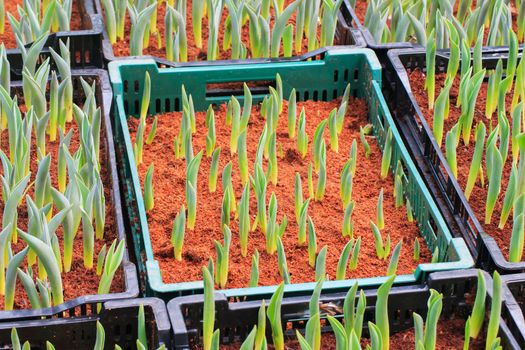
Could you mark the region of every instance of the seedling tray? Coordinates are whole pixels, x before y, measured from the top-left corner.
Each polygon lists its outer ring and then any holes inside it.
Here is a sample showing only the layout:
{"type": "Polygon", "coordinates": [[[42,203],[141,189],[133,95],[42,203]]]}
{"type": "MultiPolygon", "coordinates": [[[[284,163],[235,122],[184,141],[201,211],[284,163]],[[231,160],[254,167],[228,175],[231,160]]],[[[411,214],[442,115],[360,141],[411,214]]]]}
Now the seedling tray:
{"type": "Polygon", "coordinates": [[[105,349],[114,349],[116,343],[124,349],[135,349],[138,335],[138,314],[139,306],[143,304],[145,314],[147,337],[150,348],[154,349],[163,344],[170,346],[170,325],[164,302],[155,298],[134,299],[104,302],[99,313],[96,305],[88,301],[80,303],[67,303],[45,310],[38,310],[22,319],[9,319],[0,323],[0,349],[12,349],[10,342],[11,329],[16,327],[21,343],[29,341],[32,349],[46,349],[46,341],[50,342],[58,349],[68,349],[89,350],[93,349],[96,338],[96,322],[100,321],[105,331],[105,349]]]}
{"type": "MultiPolygon", "coordinates": [[[[496,242],[490,235],[490,232],[485,232],[467,200],[462,189],[452,174],[444,155],[435,141],[432,132],[417,103],[410,87],[407,71],[417,69],[425,70],[426,62],[424,49],[413,49],[411,50],[394,50],[388,53],[389,60],[385,74],[384,91],[396,121],[409,148],[417,164],[434,196],[438,200],[438,204],[452,231],[463,237],[479,266],[488,271],[496,270],[502,273],[515,273],[519,271],[525,271],[525,262],[511,263],[506,260],[496,242]]],[[[505,66],[509,52],[497,48],[484,51],[482,63],[484,68],[494,69],[500,58],[505,66]]],[[[436,72],[444,72],[448,64],[448,51],[437,52],[436,59],[436,72]]]]}
{"type": "MultiPolygon", "coordinates": [[[[51,56],[49,48],[53,48],[56,52],[60,52],[60,40],[65,43],[69,39],[70,44],[71,68],[78,69],[83,69],[104,68],[105,64],[102,53],[103,21],[101,15],[95,13],[95,6],[93,0],[80,0],[76,2],[83,26],[87,29],[75,31],[53,33],[49,35],[47,40],[40,55],[40,60],[42,61],[51,56]]],[[[20,49],[7,49],[7,58],[11,67],[11,80],[22,80],[23,59],[20,49]]],[[[53,59],[51,60],[52,67],[54,65],[53,59]]],[[[31,43],[25,46],[30,47],[31,43]]]]}
{"type": "MultiPolygon", "coordinates": [[[[90,83],[96,80],[96,94],[97,104],[101,109],[103,117],[103,126],[106,136],[104,140],[107,152],[106,166],[111,178],[111,184],[104,184],[111,187],[111,192],[113,207],[113,211],[106,215],[113,215],[118,240],[126,240],[126,229],[125,229],[119,184],[112,128],[110,118],[110,110],[112,102],[112,95],[107,72],[100,70],[77,70],[72,72],[74,95],[74,103],[84,99],[84,95],[80,80],[81,77],[90,83]]],[[[138,296],[139,290],[136,265],[130,259],[128,249],[130,245],[126,242],[125,250],[120,269],[123,276],[124,288],[122,292],[106,294],[98,294],[82,296],[50,308],[38,309],[30,309],[7,311],[0,311],[0,322],[7,320],[15,321],[38,315],[54,314],[59,310],[74,309],[81,306],[88,304],[95,310],[95,306],[108,301],[134,298],[138,296]]],[[[21,81],[11,83],[11,93],[23,96],[21,81]]]]}
{"type": "MultiPolygon", "coordinates": [[[[337,17],[337,22],[334,40],[340,46],[348,46],[364,48],[366,44],[364,37],[358,27],[353,23],[349,14],[346,9],[343,2],[337,17]]],[[[106,62],[110,62],[115,60],[128,59],[128,56],[115,56],[113,50],[113,46],[110,41],[106,29],[105,22],[102,22],[103,35],[102,46],[103,55],[106,62]]],[[[315,50],[300,56],[294,56],[290,58],[267,58],[239,60],[220,60],[212,62],[219,62],[223,64],[238,63],[244,62],[249,63],[270,61],[274,62],[284,60],[295,60],[309,57],[318,50],[315,50]]],[[[192,66],[199,63],[205,65],[213,61],[201,61],[181,63],[170,61],[159,57],[145,56],[143,58],[150,57],[158,62],[159,66],[166,67],[175,67],[188,65],[192,66]]],[[[103,18],[103,9],[100,0],[94,0],[95,12],[103,18]]]]}
{"type": "MultiPolygon", "coordinates": [[[[146,295],[162,297],[166,300],[172,297],[189,294],[202,293],[202,281],[172,284],[165,284],[162,279],[162,273],[153,253],[147,219],[127,122],[128,116],[137,116],[142,95],[144,73],[148,71],[152,81],[150,113],[157,114],[181,109],[181,84],[192,95],[196,111],[206,110],[209,104],[221,104],[234,95],[242,101],[242,84],[241,91],[206,88],[208,83],[223,83],[265,81],[273,81],[277,73],[281,75],[285,97],[295,86],[299,102],[306,99],[327,100],[341,96],[347,84],[351,83],[353,96],[367,100],[370,120],[379,143],[382,148],[388,125],[393,133],[392,165],[400,160],[407,170],[404,188],[415,210],[415,215],[420,231],[431,251],[439,245],[439,263],[419,265],[413,274],[397,276],[396,284],[408,284],[424,280],[428,273],[435,271],[470,268],[473,261],[463,240],[453,238],[406,150],[381,93],[380,65],[372,51],[367,49],[334,49],[323,53],[318,60],[299,62],[285,62],[277,63],[214,65],[199,67],[169,68],[159,69],[153,60],[112,61],[109,66],[115,101],[113,119],[121,179],[123,188],[126,216],[130,223],[140,275],[144,279],[146,295]]],[[[261,298],[270,296],[275,290],[276,286],[251,288],[227,289],[221,291],[228,297],[261,298]]],[[[286,295],[310,294],[316,283],[302,283],[284,286],[286,295]]],[[[329,281],[324,284],[324,291],[334,292],[348,289],[355,280],[329,281]]],[[[386,277],[359,279],[360,286],[377,286],[385,281],[386,277]]],[[[262,90],[252,91],[254,103],[260,102],[268,91],[264,86],[262,90]]]]}
{"type": "MultiPolygon", "coordinates": [[[[430,295],[430,289],[434,289],[443,294],[443,308],[440,320],[456,319],[465,319],[470,315],[472,305],[467,304],[467,298],[474,295],[477,282],[477,270],[470,269],[460,271],[438,272],[430,274],[427,283],[408,286],[392,287],[388,297],[388,311],[391,334],[407,330],[413,327],[413,318],[412,313],[416,312],[425,318],[427,311],[427,301],[430,295]]],[[[203,295],[178,297],[170,301],[167,305],[173,333],[173,350],[189,350],[200,344],[202,329],[203,295]]],[[[221,293],[215,293],[216,318],[214,327],[220,330],[221,342],[225,344],[242,342],[257,323],[261,301],[253,301],[234,303],[228,303],[227,297],[221,293]]],[[[304,330],[309,314],[310,296],[284,298],[281,307],[281,319],[285,330],[285,334],[295,339],[295,330],[304,330]]],[[[503,312],[498,335],[505,349],[522,349],[510,331],[511,323],[506,317],[508,310],[514,308],[514,304],[505,301],[502,308],[503,312]]],[[[374,322],[377,289],[365,290],[366,304],[363,335],[368,336],[368,321],[374,322]]],[[[333,310],[341,310],[344,302],[345,293],[321,295],[320,302],[325,305],[331,305],[333,310]]],[[[492,281],[489,275],[485,273],[488,296],[492,296],[492,281]]],[[[323,331],[331,332],[327,321],[323,331]]],[[[271,340],[271,331],[267,331],[267,339],[271,340]]],[[[266,330],[272,330],[268,322],[266,330]]],[[[489,298],[486,305],[490,304],[489,298]]]]}

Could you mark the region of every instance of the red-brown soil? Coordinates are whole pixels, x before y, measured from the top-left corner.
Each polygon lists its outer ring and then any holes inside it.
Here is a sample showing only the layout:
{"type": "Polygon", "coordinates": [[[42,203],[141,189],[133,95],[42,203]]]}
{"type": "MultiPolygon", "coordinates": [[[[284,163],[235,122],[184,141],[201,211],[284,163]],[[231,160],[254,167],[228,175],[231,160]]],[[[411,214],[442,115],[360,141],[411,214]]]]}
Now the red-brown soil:
{"type": "MultiPolygon", "coordinates": [[[[478,178],[471,195],[469,199],[469,203],[486,233],[495,238],[504,256],[508,258],[510,238],[512,231],[512,212],[503,230],[498,228],[499,221],[505,193],[507,187],[512,165],[512,154],[509,145],[509,155],[503,170],[501,189],[493,214],[491,224],[485,224],[485,206],[488,188],[486,174],[485,151],[483,156],[482,165],[485,175],[485,184],[483,188],[478,178]]],[[[475,146],[474,135],[474,127],[482,120],[487,129],[488,138],[491,123],[494,128],[497,124],[497,118],[495,113],[491,119],[485,118],[485,108],[487,92],[487,83],[483,82],[476,104],[475,113],[469,146],[464,145],[463,138],[457,149],[458,175],[458,181],[462,189],[465,188],[475,146]]],[[[419,69],[409,73],[411,88],[428,124],[432,129],[433,117],[433,111],[428,110],[428,99],[424,86],[425,76],[419,69]]],[[[456,104],[459,88],[459,77],[454,82],[450,92],[450,112],[444,126],[444,135],[457,123],[461,114],[461,108],[457,108],[456,104]]],[[[436,74],[436,98],[445,82],[445,74],[436,74]]],[[[507,118],[510,118],[509,113],[513,90],[506,95],[507,118]]],[[[445,154],[445,146],[443,141],[442,150],[445,154]]]]}
{"type": "MultiPolygon", "coordinates": [[[[158,116],[158,129],[155,139],[151,145],[144,144],[144,162],[137,168],[142,182],[149,165],[154,162],[153,180],[155,207],[147,214],[151,241],[155,257],[159,262],[164,283],[171,283],[201,280],[201,268],[207,264],[210,257],[215,258],[214,240],[223,241],[220,220],[223,194],[220,177],[223,168],[231,159],[233,167],[232,179],[236,198],[240,199],[242,189],[236,156],[231,157],[229,149],[230,128],[224,124],[225,104],[216,111],[216,124],[217,146],[221,147],[218,185],[216,193],[208,193],[208,181],[211,158],[203,156],[199,173],[196,227],[194,231],[186,230],[182,262],[175,261],[170,239],[173,221],[177,212],[185,202],[185,161],[181,159],[175,160],[173,153],[173,140],[179,131],[181,113],[173,112],[158,116]]],[[[368,137],[372,152],[369,158],[364,158],[364,150],[359,140],[359,127],[368,124],[366,104],[361,100],[351,99],[343,130],[339,137],[339,154],[327,149],[327,182],[325,199],[320,202],[311,202],[308,211],[316,228],[318,250],[328,245],[327,272],[333,280],[340,253],[348,240],[340,235],[344,213],[339,195],[340,173],[348,158],[352,141],[356,139],[358,143],[357,173],[353,181],[353,199],[356,203],[353,218],[356,237],[362,236],[362,242],[357,271],[348,271],[347,278],[384,276],[389,262],[379,260],[376,255],[373,237],[369,222],[375,220],[377,200],[380,190],[384,188],[384,209],[386,226],[382,233],[385,237],[390,234],[393,248],[402,238],[404,243],[397,274],[411,274],[418,264],[411,259],[414,239],[419,236],[417,224],[407,222],[405,206],[396,210],[393,195],[393,180],[391,174],[384,180],[380,178],[381,152],[373,138],[368,137]]],[[[312,158],[310,152],[303,161],[297,152],[295,141],[287,137],[287,105],[285,100],[283,111],[279,119],[277,138],[277,149],[282,148],[282,156],[278,160],[278,186],[268,184],[267,197],[274,191],[278,200],[278,223],[286,215],[288,219],[288,224],[283,240],[292,283],[311,282],[315,280],[315,271],[308,264],[307,246],[297,245],[297,226],[294,213],[294,177],[296,172],[301,173],[304,199],[308,197],[307,180],[307,167],[312,158]]],[[[282,281],[277,268],[277,255],[268,255],[265,250],[265,238],[259,229],[250,233],[248,255],[243,258],[240,253],[237,220],[232,219],[232,238],[227,288],[247,287],[250,275],[251,258],[256,248],[260,254],[260,285],[275,285],[282,281]]],[[[325,102],[298,102],[298,112],[304,106],[307,116],[306,130],[311,144],[317,124],[327,117],[332,109],[339,106],[339,101],[325,102]]],[[[265,122],[260,116],[258,107],[254,107],[248,127],[247,147],[250,173],[253,173],[256,146],[265,122]]],[[[206,130],[204,112],[197,112],[197,132],[193,136],[193,146],[195,154],[205,148],[206,130]]],[[[250,213],[252,224],[256,213],[256,202],[252,188],[250,203],[250,213]]],[[[129,126],[133,141],[138,124],[138,119],[130,118],[129,126]]],[[[423,249],[420,262],[429,262],[431,254],[421,240],[423,249]]],[[[148,118],[146,132],[150,129],[153,118],[148,118]]],[[[324,136],[328,145],[328,127],[324,136]]],[[[318,176],[314,174],[314,187],[318,176]]]]}
{"type": "MultiPolygon", "coordinates": [[[[11,27],[7,14],[11,13],[18,21],[19,17],[17,9],[19,5],[21,8],[24,0],[8,0],[4,2],[6,15],[5,20],[5,30],[3,34],[0,34],[0,43],[4,44],[6,48],[17,48],[17,44],[16,39],[11,27]]],[[[84,27],[82,21],[82,17],[79,12],[77,0],[73,0],[72,11],[70,27],[71,31],[85,29],[91,29],[84,27]]]]}
{"type": "MultiPolygon", "coordinates": [[[[100,277],[96,275],[96,266],[98,253],[105,243],[108,249],[113,240],[117,239],[117,230],[113,210],[113,200],[111,190],[111,175],[105,161],[107,157],[107,148],[105,140],[105,130],[102,124],[101,131],[100,158],[101,166],[101,176],[104,187],[106,210],[106,217],[104,239],[95,241],[94,264],[94,269],[85,269],[83,262],[82,226],[80,224],[75,240],[71,271],[67,273],[62,273],[62,277],[64,292],[64,300],[67,301],[80,296],[97,294],[100,277]]],[[[58,134],[56,142],[50,142],[47,136],[46,151],[51,154],[52,158],[50,170],[53,186],[58,189],[57,176],[57,157],[59,145],[58,134]]],[[[16,289],[14,309],[20,309],[31,308],[24,289],[18,279],[16,289]]],[[[18,208],[18,227],[26,232],[28,216],[25,199],[18,208]]],[[[67,130],[74,129],[70,150],[72,155],[78,149],[80,140],[77,126],[75,122],[67,124],[67,130]]],[[[124,291],[122,268],[120,267],[115,274],[111,289],[111,293],[124,291]]],[[[33,143],[31,158],[31,182],[35,179],[38,167],[36,149],[33,143]]],[[[1,149],[9,155],[8,131],[4,129],[1,133],[1,149]]],[[[26,244],[19,238],[17,243],[11,246],[15,253],[25,248],[26,244]]],[[[61,225],[57,232],[63,256],[63,234],[61,225]]],[[[0,310],[4,309],[4,298],[0,296],[0,310]]],[[[4,203],[0,200],[0,219],[4,208],[4,203]]],[[[33,197],[33,187],[27,193],[33,197]]],[[[36,277],[37,269],[33,265],[33,272],[36,277]]],[[[27,265],[27,257],[23,264],[23,270],[27,265]]],[[[58,213],[55,208],[54,214],[58,213]]]]}

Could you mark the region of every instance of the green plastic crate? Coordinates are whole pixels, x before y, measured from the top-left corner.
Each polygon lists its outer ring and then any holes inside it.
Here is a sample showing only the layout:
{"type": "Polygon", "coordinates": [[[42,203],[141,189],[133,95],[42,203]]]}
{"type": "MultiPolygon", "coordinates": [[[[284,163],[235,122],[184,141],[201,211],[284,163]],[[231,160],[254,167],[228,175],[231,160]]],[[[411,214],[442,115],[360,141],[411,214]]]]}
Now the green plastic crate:
{"type": "MultiPolygon", "coordinates": [[[[328,50],[314,60],[290,62],[273,62],[253,64],[238,64],[175,68],[158,68],[153,60],[142,59],[110,62],[109,69],[115,100],[113,118],[116,142],[121,163],[120,169],[124,188],[123,193],[139,267],[145,286],[146,295],[160,297],[166,300],[177,296],[202,293],[203,281],[167,284],[162,282],[162,273],[152,251],[141,187],[134,159],[127,121],[128,116],[138,116],[144,76],[147,70],[151,78],[151,94],[150,113],[155,114],[181,110],[181,88],[182,84],[192,96],[197,111],[205,111],[209,104],[226,102],[234,94],[242,101],[242,82],[272,82],[278,72],[283,80],[284,96],[288,96],[292,88],[296,88],[298,99],[329,100],[342,95],[347,83],[351,83],[352,95],[367,100],[369,109],[369,120],[373,125],[374,133],[382,149],[389,125],[393,135],[392,172],[399,159],[403,163],[407,175],[404,179],[405,196],[410,199],[421,234],[432,252],[439,245],[439,263],[420,264],[414,273],[396,276],[395,285],[409,284],[424,280],[429,272],[470,268],[474,262],[462,238],[453,238],[401,139],[381,92],[381,67],[374,53],[367,49],[343,49],[328,50]],[[227,85],[234,90],[209,89],[217,83],[241,83],[227,85]]],[[[265,286],[253,288],[226,289],[221,291],[228,297],[244,299],[268,298],[277,286],[265,286]]],[[[298,283],[284,286],[286,295],[310,294],[316,283],[298,283]]],[[[324,283],[323,292],[344,291],[354,284],[355,280],[329,281],[324,283]]],[[[358,279],[361,288],[375,288],[386,280],[386,276],[358,279]]],[[[254,103],[260,102],[267,92],[252,88],[254,103]]]]}

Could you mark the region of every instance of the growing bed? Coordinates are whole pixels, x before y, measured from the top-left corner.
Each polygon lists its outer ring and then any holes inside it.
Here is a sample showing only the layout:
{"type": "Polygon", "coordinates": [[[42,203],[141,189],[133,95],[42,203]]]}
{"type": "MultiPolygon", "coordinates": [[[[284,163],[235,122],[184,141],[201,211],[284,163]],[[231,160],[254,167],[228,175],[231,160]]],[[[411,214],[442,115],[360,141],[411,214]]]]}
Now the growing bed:
{"type": "MultiPolygon", "coordinates": [[[[161,2],[157,7],[151,20],[156,20],[155,33],[153,28],[147,45],[144,44],[143,55],[150,55],[156,58],[163,65],[169,66],[178,65],[185,62],[167,57],[166,50],[166,25],[167,3],[161,2]]],[[[130,52],[130,34],[132,26],[128,13],[124,14],[125,19],[123,37],[119,37],[112,45],[108,33],[104,2],[96,0],[95,5],[97,13],[102,15],[106,23],[104,31],[104,54],[107,60],[112,61],[116,58],[129,56],[133,56],[130,52]]],[[[206,14],[202,20],[202,47],[197,46],[192,24],[192,11],[193,1],[189,0],[186,7],[186,28],[188,47],[187,62],[207,61],[208,40],[209,36],[208,27],[208,18],[206,14]]],[[[361,32],[352,24],[350,15],[343,4],[337,13],[337,20],[333,45],[349,45],[357,47],[364,47],[365,45],[361,32]]],[[[226,3],[223,2],[222,16],[219,22],[218,42],[219,48],[218,60],[232,60],[232,48],[223,47],[226,25],[230,20],[226,3]]],[[[250,38],[249,27],[249,21],[243,21],[241,37],[242,42],[248,48],[247,59],[255,59],[249,51],[250,38]]],[[[305,34],[301,41],[300,50],[294,49],[292,54],[295,58],[308,53],[308,42],[305,34]]],[[[296,14],[294,13],[287,24],[296,25],[296,14]]],[[[272,30],[275,20],[273,14],[270,22],[270,30],[272,30]]],[[[290,5],[293,1],[284,0],[284,6],[290,5]]],[[[283,56],[284,52],[281,47],[279,56],[283,56]]],[[[174,9],[180,10],[175,2],[174,9]]],[[[266,59],[269,57],[260,57],[257,59],[266,59]]],[[[316,38],[319,38],[320,29],[316,38]]],[[[274,10],[272,5],[272,15],[274,10]]]]}
{"type": "MultiPolygon", "coordinates": [[[[357,137],[350,129],[369,123],[373,125],[373,132],[380,147],[384,147],[388,126],[392,132],[393,148],[390,170],[395,173],[398,159],[403,165],[404,173],[403,186],[405,198],[410,199],[421,238],[421,247],[427,246],[429,250],[422,249],[421,258],[429,258],[429,253],[439,252],[436,263],[411,264],[413,241],[404,241],[403,250],[411,253],[403,256],[400,265],[404,273],[396,278],[396,284],[405,284],[420,281],[431,271],[467,268],[472,266],[472,260],[462,239],[452,237],[405,149],[380,92],[380,72],[378,63],[370,51],[362,49],[356,50],[341,49],[324,52],[317,60],[302,62],[289,62],[246,65],[210,65],[206,67],[188,67],[176,69],[159,69],[151,59],[110,63],[110,74],[115,94],[115,126],[118,156],[120,160],[127,212],[142,276],[145,280],[147,294],[165,298],[202,292],[201,275],[194,275],[182,282],[178,276],[177,266],[186,272],[197,269],[194,265],[206,266],[208,259],[192,262],[192,256],[185,255],[182,265],[177,265],[168,239],[173,220],[182,203],[173,204],[175,198],[184,198],[177,186],[183,179],[169,172],[177,167],[168,166],[168,171],[154,174],[167,182],[153,189],[162,192],[161,186],[168,186],[167,196],[156,197],[154,209],[146,214],[142,193],[142,174],[154,159],[149,158],[162,156],[166,163],[173,151],[171,142],[163,148],[152,148],[153,153],[148,154],[148,145],[145,145],[143,164],[137,169],[132,149],[133,117],[138,114],[143,90],[143,75],[148,71],[152,83],[150,113],[160,115],[156,138],[162,139],[161,132],[170,130],[163,114],[181,109],[181,84],[186,90],[192,97],[198,117],[211,103],[219,105],[235,94],[242,104],[242,82],[258,83],[259,87],[252,90],[254,104],[261,101],[267,92],[268,80],[272,86],[278,72],[283,81],[283,96],[288,96],[293,87],[298,93],[297,101],[312,100],[303,104],[310,109],[325,105],[328,111],[335,105],[323,101],[341,96],[347,84],[351,85],[351,101],[368,111],[368,122],[361,116],[359,122],[351,121],[352,112],[346,118],[344,132],[347,137],[357,137]],[[151,230],[159,222],[165,222],[155,231],[151,230]],[[166,242],[160,250],[158,242],[166,242]]],[[[238,281],[234,278],[229,281],[235,288],[222,290],[228,297],[260,298],[270,295],[276,288],[275,265],[266,265],[269,269],[263,272],[274,276],[266,280],[267,285],[254,288],[243,288],[247,275],[238,281]]],[[[362,249],[369,255],[370,261],[376,261],[369,220],[374,218],[378,193],[369,190],[367,205],[373,207],[359,225],[358,235],[363,235],[362,249]]],[[[337,224],[329,222],[326,230],[321,224],[317,231],[319,249],[325,244],[341,244],[336,237],[340,237],[340,222],[343,209],[339,209],[340,218],[337,224]]],[[[371,287],[380,285],[387,277],[380,277],[387,265],[376,264],[375,270],[363,270],[364,274],[354,273],[352,277],[376,277],[359,279],[360,286],[371,287]]],[[[313,274],[305,274],[295,283],[285,286],[286,294],[309,294],[314,286],[313,274]]],[[[326,281],[324,291],[338,291],[348,289],[354,280],[326,281]]],[[[199,208],[196,229],[203,229],[208,217],[201,214],[199,208]]],[[[288,246],[295,240],[289,232],[283,238],[287,255],[291,254],[288,246]]],[[[293,274],[306,266],[289,259],[288,263],[293,274]]],[[[390,231],[393,247],[406,232],[390,231]]],[[[196,248],[191,240],[194,232],[186,230],[185,247],[196,248]]],[[[287,158],[293,160],[295,156],[283,145],[284,160],[278,162],[285,164],[287,158]]],[[[332,265],[326,272],[333,274],[333,265],[339,255],[339,251],[326,260],[332,265]]],[[[199,193],[207,193],[206,177],[201,175],[199,193]]],[[[213,241],[203,247],[208,257],[212,257],[213,241]]],[[[349,143],[341,137],[342,148],[339,152],[346,155],[349,143]]],[[[289,192],[288,199],[279,196],[278,203],[288,203],[294,199],[289,192]]],[[[244,275],[250,269],[250,256],[243,263],[244,275]]],[[[401,223],[406,216],[405,207],[397,210],[401,223]]],[[[261,242],[256,233],[250,233],[250,242],[261,242]]],[[[219,239],[221,230],[212,229],[209,234],[219,239]]],[[[385,191],[385,209],[393,203],[385,191]]],[[[287,213],[289,227],[293,227],[293,215],[287,213]]],[[[205,194],[201,194],[197,203],[207,202],[205,194]]],[[[381,156],[377,153],[370,158],[370,163],[381,156]]],[[[212,220],[216,220],[220,208],[216,208],[212,220]]],[[[407,222],[395,228],[411,227],[407,222]]],[[[386,220],[394,210],[385,212],[386,220]]],[[[232,244],[232,252],[239,249],[232,244]]],[[[333,155],[327,149],[328,159],[333,155]]],[[[307,251],[303,246],[303,259],[307,251]]],[[[312,132],[314,123],[308,126],[312,132]]],[[[278,260],[274,254],[271,260],[278,260]]],[[[173,113],[167,117],[173,119],[173,113]]],[[[303,182],[306,189],[306,177],[303,182]]]]}
{"type": "MultiPolygon", "coordinates": [[[[116,273],[110,293],[106,294],[97,294],[98,282],[101,278],[95,273],[95,269],[85,269],[82,263],[83,250],[79,240],[82,235],[77,235],[73,250],[72,258],[71,271],[63,274],[64,297],[67,304],[66,309],[71,309],[83,304],[90,304],[93,309],[91,313],[96,313],[95,309],[106,301],[137,297],[139,291],[135,265],[130,261],[126,246],[126,235],[122,213],[119,185],[109,111],[112,102],[107,73],[101,70],[78,70],[72,74],[74,94],[73,98],[76,103],[82,103],[85,98],[81,83],[81,78],[90,83],[95,83],[96,89],[95,98],[101,109],[101,145],[100,149],[101,165],[101,174],[105,187],[105,209],[107,213],[104,229],[104,239],[95,241],[95,249],[97,255],[104,243],[108,247],[113,240],[123,240],[124,248],[122,262],[116,273]]],[[[45,308],[38,311],[32,309],[19,277],[16,286],[13,311],[0,311],[0,320],[19,320],[43,312],[50,312],[45,308]]],[[[26,200],[22,206],[18,208],[18,223],[20,228],[27,230],[27,221],[26,200]]],[[[20,97],[20,103],[24,102],[21,82],[11,82],[12,93],[20,97]]],[[[46,143],[49,152],[56,156],[59,140],[51,141],[47,138],[46,143]]],[[[50,172],[52,176],[53,185],[57,187],[57,166],[53,160],[50,172]]],[[[17,243],[13,243],[13,255],[24,249],[23,240],[19,238],[17,243]]],[[[33,174],[37,173],[36,153],[30,163],[33,174]]],[[[78,136],[72,138],[71,149],[79,146],[78,136]]],[[[2,141],[2,146],[4,150],[9,148],[6,136],[2,141]]],[[[63,236],[63,231],[61,226],[57,231],[60,241],[63,236]]],[[[2,296],[1,306],[3,310],[4,300],[2,296]]],[[[54,307],[65,308],[62,304],[54,307]]],[[[2,202],[1,206],[3,211],[5,203],[2,202]]],[[[35,273],[38,269],[33,265],[35,273]]],[[[26,264],[20,265],[25,268],[26,264]]]]}
{"type": "MultiPolygon", "coordinates": [[[[474,147],[474,140],[468,148],[462,144],[458,146],[458,181],[448,165],[444,152],[437,144],[431,130],[432,114],[426,106],[426,92],[419,86],[412,90],[411,85],[425,70],[425,53],[421,49],[403,52],[395,51],[389,53],[390,63],[387,70],[385,85],[391,107],[395,112],[398,121],[406,131],[404,135],[408,142],[412,144],[411,150],[417,159],[421,160],[420,165],[430,176],[426,178],[432,187],[435,196],[443,198],[441,211],[450,217],[449,223],[457,226],[473,254],[484,268],[490,271],[495,269],[504,273],[522,271],[525,265],[521,262],[509,262],[509,246],[512,230],[512,212],[504,229],[498,228],[505,193],[509,179],[510,165],[506,163],[502,175],[501,192],[496,203],[492,223],[484,224],[485,202],[487,195],[487,185],[483,186],[477,179],[470,200],[466,199],[464,192],[474,147]]],[[[482,66],[488,70],[494,70],[500,59],[505,66],[508,58],[508,50],[503,49],[489,50],[483,53],[482,66]]],[[[481,88],[475,110],[475,121],[483,120],[488,127],[488,120],[485,115],[486,79],[481,88]]],[[[436,97],[440,90],[439,78],[446,70],[449,55],[445,52],[436,55],[436,97]]],[[[445,134],[456,116],[458,109],[452,101],[450,109],[450,120],[445,121],[445,134]]],[[[505,105],[510,106],[513,95],[510,91],[505,105]]],[[[456,84],[450,89],[458,89],[456,84]]],[[[506,109],[510,112],[510,107],[506,109]]]]}

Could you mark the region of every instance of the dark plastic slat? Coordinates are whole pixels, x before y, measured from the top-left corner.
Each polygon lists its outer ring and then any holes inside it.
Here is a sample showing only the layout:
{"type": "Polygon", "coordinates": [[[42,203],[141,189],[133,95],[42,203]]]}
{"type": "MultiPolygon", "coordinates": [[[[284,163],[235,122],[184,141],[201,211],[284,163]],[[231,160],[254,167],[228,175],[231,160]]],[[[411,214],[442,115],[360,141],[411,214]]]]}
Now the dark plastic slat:
{"type": "Polygon", "coordinates": [[[95,313],[96,306],[88,303],[75,306],[69,316],[62,313],[49,313],[44,319],[39,316],[28,317],[22,320],[0,323],[0,349],[11,349],[10,338],[11,329],[16,328],[21,342],[29,341],[33,349],[45,349],[47,340],[59,349],[92,350],[96,339],[96,322],[100,321],[105,331],[105,349],[113,349],[116,343],[124,349],[135,349],[138,332],[138,315],[139,305],[144,305],[148,341],[152,349],[164,344],[168,347],[171,341],[170,324],[164,302],[155,298],[144,298],[116,301],[110,301],[103,303],[100,313],[95,313]],[[90,310],[90,313],[81,312],[81,309],[90,310]]]}

